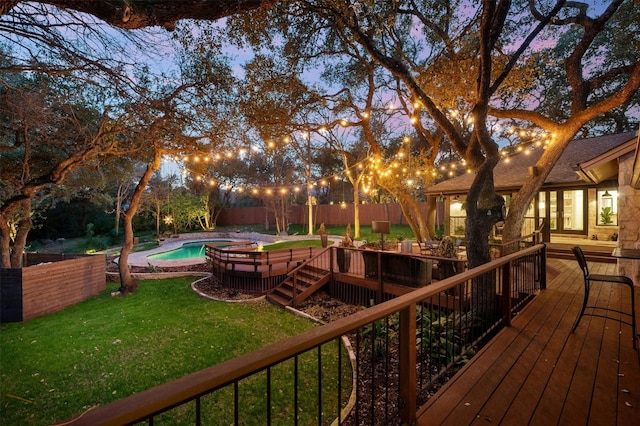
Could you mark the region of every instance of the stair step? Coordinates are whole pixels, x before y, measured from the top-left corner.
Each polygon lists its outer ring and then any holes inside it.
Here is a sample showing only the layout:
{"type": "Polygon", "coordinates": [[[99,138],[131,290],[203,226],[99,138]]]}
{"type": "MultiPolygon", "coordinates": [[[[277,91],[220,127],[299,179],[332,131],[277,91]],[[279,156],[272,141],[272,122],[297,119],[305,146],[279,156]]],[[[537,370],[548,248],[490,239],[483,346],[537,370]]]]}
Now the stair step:
{"type": "Polygon", "coordinates": [[[307,271],[303,270],[298,272],[296,275],[298,281],[302,281],[309,282],[313,283],[319,280],[324,278],[329,272],[327,271],[322,271],[310,273],[307,271]]]}
{"type": "MultiPolygon", "coordinates": [[[[301,287],[306,288],[310,287],[316,283],[321,277],[314,278],[302,277],[298,276],[297,279],[296,284],[297,288],[301,287]]],[[[293,280],[289,281],[290,280],[286,280],[291,284],[289,285],[293,286],[293,280]]]]}
{"type": "Polygon", "coordinates": [[[292,289],[286,287],[280,286],[277,287],[273,289],[273,293],[276,293],[281,296],[289,299],[290,301],[293,297],[293,293],[292,289]]]}
{"type": "MultiPolygon", "coordinates": [[[[302,280],[299,277],[296,284],[296,290],[299,294],[304,291],[308,288],[314,285],[318,281],[316,280],[312,281],[302,280]]],[[[277,288],[283,287],[293,292],[293,279],[288,278],[280,284],[277,288]]]]}
{"type": "Polygon", "coordinates": [[[280,296],[274,293],[269,293],[266,295],[266,299],[270,302],[277,305],[282,306],[289,306],[291,303],[291,299],[287,299],[280,296]]]}
{"type": "Polygon", "coordinates": [[[310,274],[314,276],[322,276],[326,274],[327,272],[326,270],[312,266],[308,265],[306,265],[300,270],[308,274],[310,274]]]}
{"type": "MultiPolygon", "coordinates": [[[[587,247],[581,246],[588,262],[607,263],[616,263],[617,259],[613,257],[605,251],[599,250],[591,250],[587,247]]],[[[569,259],[567,260],[575,259],[574,255],[570,248],[558,247],[554,247],[552,246],[547,248],[547,256],[551,258],[564,259],[569,259]]]]}
{"type": "Polygon", "coordinates": [[[310,274],[304,271],[301,271],[297,273],[297,277],[298,281],[303,280],[303,281],[312,282],[316,281],[324,276],[324,274],[310,274]]]}
{"type": "Polygon", "coordinates": [[[326,282],[329,272],[321,269],[306,265],[297,272],[295,291],[293,285],[293,278],[289,277],[269,292],[266,297],[270,302],[281,306],[291,306],[295,294],[297,300],[301,301],[310,296],[321,283],[326,282]]]}

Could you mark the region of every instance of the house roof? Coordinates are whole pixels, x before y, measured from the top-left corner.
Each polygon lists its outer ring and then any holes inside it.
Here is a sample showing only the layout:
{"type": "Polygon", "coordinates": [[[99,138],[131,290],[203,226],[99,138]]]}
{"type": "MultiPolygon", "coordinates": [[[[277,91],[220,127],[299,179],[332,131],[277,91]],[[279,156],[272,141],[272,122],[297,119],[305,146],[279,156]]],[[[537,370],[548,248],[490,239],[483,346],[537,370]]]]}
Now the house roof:
{"type": "MultiPolygon", "coordinates": [[[[610,168],[611,161],[615,161],[622,155],[635,148],[634,137],[634,132],[628,132],[583,139],[575,139],[570,142],[545,181],[545,185],[560,185],[583,184],[587,182],[597,183],[612,177],[610,168]]],[[[494,170],[494,183],[497,190],[511,190],[520,188],[530,177],[530,167],[533,167],[542,154],[543,150],[538,148],[531,150],[526,150],[510,157],[508,161],[500,161],[494,170]]],[[[468,192],[476,174],[472,172],[439,183],[427,189],[427,193],[453,193],[468,192]]],[[[615,173],[617,173],[617,163],[615,163],[615,173]]]]}

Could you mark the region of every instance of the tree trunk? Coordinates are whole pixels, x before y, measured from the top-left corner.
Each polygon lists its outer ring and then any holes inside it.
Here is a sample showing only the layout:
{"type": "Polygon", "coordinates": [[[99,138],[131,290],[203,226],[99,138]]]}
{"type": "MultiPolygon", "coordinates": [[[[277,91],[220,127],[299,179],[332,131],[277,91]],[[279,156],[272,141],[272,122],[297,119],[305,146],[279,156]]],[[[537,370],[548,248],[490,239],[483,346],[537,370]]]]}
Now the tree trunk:
{"type": "Polygon", "coordinates": [[[281,227],[280,220],[277,208],[275,205],[273,208],[275,218],[276,231],[276,235],[280,235],[281,231],[281,227]]]}
{"type": "Polygon", "coordinates": [[[212,224],[214,230],[217,226],[217,220],[224,209],[223,207],[219,207],[221,208],[216,208],[214,209],[214,213],[212,217],[212,224]]]}
{"type": "Polygon", "coordinates": [[[4,215],[0,215],[0,267],[5,268],[11,268],[11,228],[9,224],[9,220],[4,215]]]}
{"type": "Polygon", "coordinates": [[[31,197],[25,198],[17,198],[13,201],[5,205],[0,215],[0,267],[7,268],[20,268],[22,265],[22,254],[26,245],[26,240],[31,227],[31,197]],[[15,235],[12,242],[12,225],[16,220],[15,229],[15,235]]]}
{"type": "Polygon", "coordinates": [[[427,219],[426,220],[426,225],[427,229],[424,235],[429,239],[433,240],[434,238],[436,222],[436,196],[428,196],[427,198],[426,215],[427,219]]]}
{"type": "Polygon", "coordinates": [[[413,214],[416,219],[416,229],[414,229],[414,233],[418,241],[423,241],[428,239],[432,239],[429,230],[428,224],[425,213],[421,209],[419,204],[414,200],[416,199],[411,198],[411,203],[410,203],[413,214]]]}
{"type": "Polygon", "coordinates": [[[466,237],[467,255],[470,268],[477,267],[490,261],[489,242],[489,235],[494,225],[501,219],[499,215],[505,205],[505,199],[495,191],[493,172],[497,160],[493,161],[488,158],[479,169],[468,193],[466,209],[467,213],[465,222],[466,228],[466,237]]]}
{"type": "MultiPolygon", "coordinates": [[[[574,132],[569,137],[566,133],[558,131],[554,143],[547,147],[541,157],[536,163],[536,167],[538,171],[537,176],[531,176],[523,185],[514,199],[510,206],[508,215],[505,221],[503,231],[503,241],[511,241],[520,238],[522,227],[524,223],[526,211],[531,202],[544,183],[558,159],[560,157],[573,136],[574,132]]],[[[504,254],[508,254],[516,249],[515,247],[505,247],[504,254]]]]}
{"type": "MultiPolygon", "coordinates": [[[[499,214],[505,205],[505,199],[495,191],[493,170],[498,160],[490,157],[480,166],[467,197],[466,237],[466,248],[469,268],[477,267],[490,261],[489,238],[491,230],[499,218],[499,214]]],[[[473,280],[472,287],[473,297],[472,304],[475,312],[479,318],[491,318],[497,307],[496,288],[494,275],[479,277],[473,280]]]]}
{"type": "Polygon", "coordinates": [[[115,220],[115,234],[119,236],[120,221],[120,217],[122,209],[123,189],[123,184],[120,184],[118,188],[116,199],[115,220]]]}
{"type": "Polygon", "coordinates": [[[17,225],[17,229],[14,241],[13,248],[11,255],[11,266],[14,268],[18,268],[22,267],[23,252],[26,245],[28,235],[32,227],[31,212],[31,199],[26,199],[21,202],[19,210],[20,218],[17,225]]]}
{"type": "Polygon", "coordinates": [[[143,175],[137,185],[133,193],[129,207],[123,217],[124,242],[120,253],[119,266],[120,285],[119,292],[124,295],[137,291],[138,287],[136,280],[131,275],[128,263],[128,257],[132,250],[134,238],[132,222],[137,211],[144,191],[154,172],[159,169],[161,160],[161,151],[156,148],[154,154],[154,158],[152,163],[148,165],[143,175]]]}
{"type": "Polygon", "coordinates": [[[418,203],[412,195],[403,188],[398,186],[388,186],[381,182],[380,185],[395,197],[402,211],[404,217],[419,242],[423,241],[430,238],[430,236],[426,221],[418,203]]]}
{"type": "Polygon", "coordinates": [[[156,203],[155,209],[156,223],[156,238],[160,239],[160,231],[161,211],[161,207],[159,203],[156,203]]]}
{"type": "Polygon", "coordinates": [[[138,287],[136,280],[131,275],[128,264],[128,257],[132,250],[134,237],[133,233],[132,220],[137,206],[133,207],[133,202],[123,216],[123,225],[124,239],[119,258],[119,269],[120,285],[119,292],[124,295],[137,291],[138,287]]]}

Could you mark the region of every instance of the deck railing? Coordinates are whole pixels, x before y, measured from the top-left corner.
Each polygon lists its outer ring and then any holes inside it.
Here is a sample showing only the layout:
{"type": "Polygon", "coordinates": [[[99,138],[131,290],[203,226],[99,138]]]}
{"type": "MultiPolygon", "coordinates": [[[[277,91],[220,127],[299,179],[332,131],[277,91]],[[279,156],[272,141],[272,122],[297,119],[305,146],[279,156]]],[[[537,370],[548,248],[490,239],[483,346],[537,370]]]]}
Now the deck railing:
{"type": "Polygon", "coordinates": [[[543,242],[543,235],[542,231],[544,226],[544,220],[542,220],[537,229],[535,229],[530,233],[522,236],[516,239],[504,242],[504,241],[497,243],[489,243],[492,251],[492,258],[502,256],[507,253],[513,253],[523,248],[532,246],[543,242]]]}
{"type": "Polygon", "coordinates": [[[292,248],[269,251],[262,251],[251,248],[222,247],[205,245],[205,254],[212,267],[213,273],[217,280],[224,286],[251,293],[262,294],[276,286],[289,272],[298,267],[298,265],[317,254],[321,249],[316,247],[292,248]]]}
{"type": "Polygon", "coordinates": [[[512,317],[528,299],[545,286],[545,245],[531,247],[361,311],[349,316],[184,377],[87,412],[71,424],[81,425],[153,423],[160,422],[198,424],[347,424],[351,425],[411,423],[415,419],[417,410],[428,398],[434,387],[457,369],[477,348],[500,328],[509,325],[512,317]]]}
{"type": "Polygon", "coordinates": [[[439,280],[445,275],[444,266],[449,266],[450,274],[460,273],[467,269],[467,258],[448,258],[425,254],[336,247],[332,253],[335,259],[333,277],[329,290],[331,295],[349,303],[367,306],[380,303],[413,290],[418,287],[429,285],[435,280],[439,280]],[[339,269],[337,260],[342,252],[349,252],[350,260],[349,268],[339,269]]]}

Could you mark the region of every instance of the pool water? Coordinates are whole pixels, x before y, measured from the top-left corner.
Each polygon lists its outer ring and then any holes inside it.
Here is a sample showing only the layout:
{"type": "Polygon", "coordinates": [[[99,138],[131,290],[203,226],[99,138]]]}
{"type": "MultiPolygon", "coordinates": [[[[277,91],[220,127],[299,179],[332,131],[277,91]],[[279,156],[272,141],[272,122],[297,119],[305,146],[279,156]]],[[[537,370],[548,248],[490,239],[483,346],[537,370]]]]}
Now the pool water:
{"type": "Polygon", "coordinates": [[[208,241],[201,241],[183,244],[181,247],[168,251],[147,256],[149,259],[156,260],[173,260],[196,259],[205,257],[205,245],[209,243],[218,242],[232,242],[229,240],[212,240],[208,241]]]}

